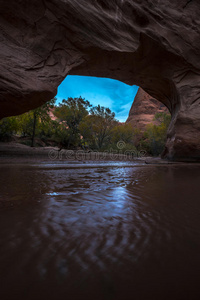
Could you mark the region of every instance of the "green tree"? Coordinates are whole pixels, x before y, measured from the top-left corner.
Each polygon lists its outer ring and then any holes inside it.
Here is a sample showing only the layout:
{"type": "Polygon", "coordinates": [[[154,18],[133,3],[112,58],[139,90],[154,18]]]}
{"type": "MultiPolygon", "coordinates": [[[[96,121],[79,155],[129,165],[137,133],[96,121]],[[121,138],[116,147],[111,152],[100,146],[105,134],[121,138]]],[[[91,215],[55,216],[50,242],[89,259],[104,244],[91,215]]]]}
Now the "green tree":
{"type": "Polygon", "coordinates": [[[132,126],[129,124],[119,124],[113,128],[111,132],[112,136],[112,143],[113,143],[117,144],[119,141],[123,141],[124,143],[129,144],[133,143],[134,138],[134,134],[132,126]]]}
{"type": "Polygon", "coordinates": [[[22,134],[25,138],[25,136],[31,137],[31,146],[34,146],[35,136],[41,134],[41,130],[45,127],[49,126],[51,119],[49,115],[50,110],[53,108],[56,100],[56,98],[53,98],[53,99],[47,102],[40,107],[23,114],[15,117],[11,117],[15,119],[16,129],[15,131],[22,134]]]}
{"type": "Polygon", "coordinates": [[[77,98],[71,98],[71,97],[66,100],[64,98],[63,100],[55,110],[55,112],[54,112],[56,116],[61,122],[65,122],[68,129],[67,140],[65,134],[65,142],[68,141],[66,146],[68,147],[73,146],[77,146],[81,144],[81,136],[79,126],[80,122],[87,116],[89,112],[88,111],[91,106],[89,102],[81,97],[77,98]]]}
{"type": "Polygon", "coordinates": [[[31,111],[28,112],[23,114],[16,117],[16,118],[18,125],[19,131],[22,135],[23,137],[30,136],[31,136],[32,132],[33,118],[33,112],[31,111]]]}
{"type": "Polygon", "coordinates": [[[34,142],[36,130],[36,127],[39,120],[43,125],[47,122],[50,122],[51,120],[49,114],[51,109],[53,109],[56,101],[56,98],[54,98],[44,104],[40,107],[33,110],[33,126],[32,137],[32,141],[31,145],[32,147],[34,146],[34,142]]]}
{"type": "Polygon", "coordinates": [[[136,151],[136,148],[134,143],[135,139],[135,136],[134,131],[131,125],[129,124],[117,124],[111,131],[111,144],[109,148],[111,149],[120,153],[128,151],[136,151]]]}
{"type": "Polygon", "coordinates": [[[143,141],[143,145],[147,150],[149,153],[155,156],[159,155],[164,149],[165,144],[167,136],[167,130],[171,120],[171,116],[169,114],[163,113],[157,113],[155,116],[154,120],[158,121],[160,123],[159,125],[149,124],[144,134],[145,141],[143,141]]]}
{"type": "Polygon", "coordinates": [[[0,140],[5,141],[5,140],[9,140],[13,133],[16,133],[18,130],[18,123],[16,117],[9,117],[2,119],[0,122],[0,140]]]}
{"type": "Polygon", "coordinates": [[[111,132],[112,128],[116,125],[117,121],[115,119],[115,114],[108,108],[99,105],[94,107],[90,110],[90,115],[86,116],[82,121],[79,126],[79,129],[84,139],[88,144],[88,145],[94,149],[96,149],[100,150],[108,144],[111,140],[111,132]]]}
{"type": "Polygon", "coordinates": [[[21,117],[21,125],[23,129],[23,132],[27,131],[27,134],[31,136],[31,147],[35,146],[34,145],[36,133],[39,123],[43,124],[43,126],[45,122],[49,123],[51,119],[50,118],[49,113],[52,108],[54,108],[54,103],[55,105],[56,98],[54,98],[52,99],[41,106],[27,113],[26,113],[25,117],[23,114],[21,117]]]}

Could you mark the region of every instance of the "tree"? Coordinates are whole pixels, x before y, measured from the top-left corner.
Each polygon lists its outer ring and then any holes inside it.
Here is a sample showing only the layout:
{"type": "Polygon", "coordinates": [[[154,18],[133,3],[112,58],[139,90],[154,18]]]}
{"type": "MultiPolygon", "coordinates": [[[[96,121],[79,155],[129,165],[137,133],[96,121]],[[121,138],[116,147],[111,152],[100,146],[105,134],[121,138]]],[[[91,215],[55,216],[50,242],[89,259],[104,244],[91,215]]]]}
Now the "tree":
{"type": "Polygon", "coordinates": [[[56,98],[54,98],[44,104],[40,107],[33,110],[32,112],[33,118],[32,137],[31,147],[35,146],[34,145],[35,135],[36,131],[36,127],[39,120],[40,120],[41,123],[48,122],[50,119],[49,113],[52,108],[54,108],[54,103],[55,105],[56,98]]]}
{"type": "Polygon", "coordinates": [[[51,119],[49,115],[50,110],[53,108],[56,100],[56,98],[54,98],[44,104],[40,107],[23,114],[12,118],[15,118],[18,125],[18,131],[22,133],[24,137],[25,136],[30,136],[31,138],[31,144],[32,148],[34,146],[35,136],[41,132],[42,128],[46,126],[46,124],[51,122],[51,119]]]}
{"type": "Polygon", "coordinates": [[[90,110],[90,115],[86,116],[82,121],[79,126],[79,129],[84,139],[89,145],[91,147],[99,150],[109,142],[111,138],[111,131],[115,124],[116,126],[115,114],[108,108],[99,105],[94,107],[90,110]]]}
{"type": "Polygon", "coordinates": [[[9,118],[5,118],[0,121],[0,140],[4,141],[10,139],[11,135],[16,132],[18,131],[18,124],[16,118],[17,117],[7,117],[9,118]]]}
{"type": "Polygon", "coordinates": [[[33,135],[32,134],[32,127],[34,126],[32,126],[33,115],[32,111],[30,111],[28,112],[18,116],[16,116],[16,118],[18,125],[19,131],[22,135],[24,137],[33,135]]]}
{"type": "Polygon", "coordinates": [[[144,134],[144,138],[146,139],[143,143],[143,144],[147,149],[150,154],[155,155],[159,155],[164,149],[165,144],[167,136],[167,131],[169,124],[171,120],[171,116],[169,114],[163,113],[157,113],[155,116],[154,120],[158,121],[160,123],[159,125],[149,124],[145,133],[144,134]]]}
{"type": "Polygon", "coordinates": [[[161,124],[165,124],[163,125],[167,128],[166,129],[168,128],[171,121],[171,115],[164,112],[159,112],[161,113],[156,113],[154,119],[154,120],[159,122],[161,124]]]}
{"type": "Polygon", "coordinates": [[[80,145],[81,141],[81,136],[80,132],[79,127],[80,122],[89,114],[88,110],[91,106],[89,102],[81,97],[77,98],[73,98],[71,97],[66,100],[64,98],[63,100],[55,110],[55,114],[61,122],[66,122],[66,126],[68,127],[69,137],[67,146],[76,146],[80,145]]]}
{"type": "Polygon", "coordinates": [[[112,143],[113,143],[117,144],[119,141],[123,141],[124,143],[129,144],[133,143],[134,135],[133,129],[131,125],[129,124],[121,124],[114,127],[111,132],[112,134],[112,143]]]}

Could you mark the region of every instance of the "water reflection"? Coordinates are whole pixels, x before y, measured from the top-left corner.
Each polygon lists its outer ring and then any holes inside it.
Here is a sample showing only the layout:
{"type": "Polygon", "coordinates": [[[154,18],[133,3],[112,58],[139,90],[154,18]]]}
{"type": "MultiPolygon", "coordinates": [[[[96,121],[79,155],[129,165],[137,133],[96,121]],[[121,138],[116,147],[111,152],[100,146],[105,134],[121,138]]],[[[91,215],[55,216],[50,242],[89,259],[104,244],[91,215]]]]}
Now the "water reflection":
{"type": "Polygon", "coordinates": [[[0,167],[0,201],[1,205],[0,216],[0,261],[1,299],[14,299],[18,296],[22,299],[83,299],[155,299],[199,299],[200,243],[200,214],[199,193],[200,171],[198,166],[155,166],[137,167],[99,166],[90,168],[58,166],[46,166],[12,165],[0,167]]]}

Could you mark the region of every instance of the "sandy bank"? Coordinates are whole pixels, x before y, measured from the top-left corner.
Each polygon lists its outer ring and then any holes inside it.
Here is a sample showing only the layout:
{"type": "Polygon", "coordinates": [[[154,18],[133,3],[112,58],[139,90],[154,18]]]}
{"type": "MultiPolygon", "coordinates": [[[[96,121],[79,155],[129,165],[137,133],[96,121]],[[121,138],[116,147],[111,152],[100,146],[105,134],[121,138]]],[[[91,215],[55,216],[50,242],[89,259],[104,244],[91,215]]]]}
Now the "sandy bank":
{"type": "Polygon", "coordinates": [[[138,153],[131,152],[126,154],[127,155],[121,154],[112,153],[104,152],[88,152],[81,150],[70,150],[60,149],[56,147],[32,147],[14,142],[4,143],[0,142],[0,164],[19,163],[32,163],[45,162],[49,163],[64,162],[101,162],[137,162],[143,164],[174,164],[174,162],[171,162],[157,158],[147,157],[142,154],[139,154],[139,157],[137,157],[138,153]]]}

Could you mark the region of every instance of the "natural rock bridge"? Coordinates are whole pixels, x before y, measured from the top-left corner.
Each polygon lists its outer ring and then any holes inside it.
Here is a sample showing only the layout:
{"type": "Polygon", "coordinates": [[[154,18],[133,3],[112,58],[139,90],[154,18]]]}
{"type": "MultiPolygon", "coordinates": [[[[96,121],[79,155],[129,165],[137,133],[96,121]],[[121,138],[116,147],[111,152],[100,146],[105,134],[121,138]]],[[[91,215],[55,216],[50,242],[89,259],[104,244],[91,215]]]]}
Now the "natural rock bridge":
{"type": "Polygon", "coordinates": [[[166,105],[172,114],[172,120],[169,130],[164,156],[170,159],[179,160],[200,160],[200,40],[200,0],[72,0],[12,0],[6,1],[0,0],[1,57],[0,100],[0,117],[22,113],[43,103],[56,95],[56,89],[67,74],[85,75],[107,77],[120,80],[131,85],[135,84],[142,87],[148,93],[166,105]]]}

